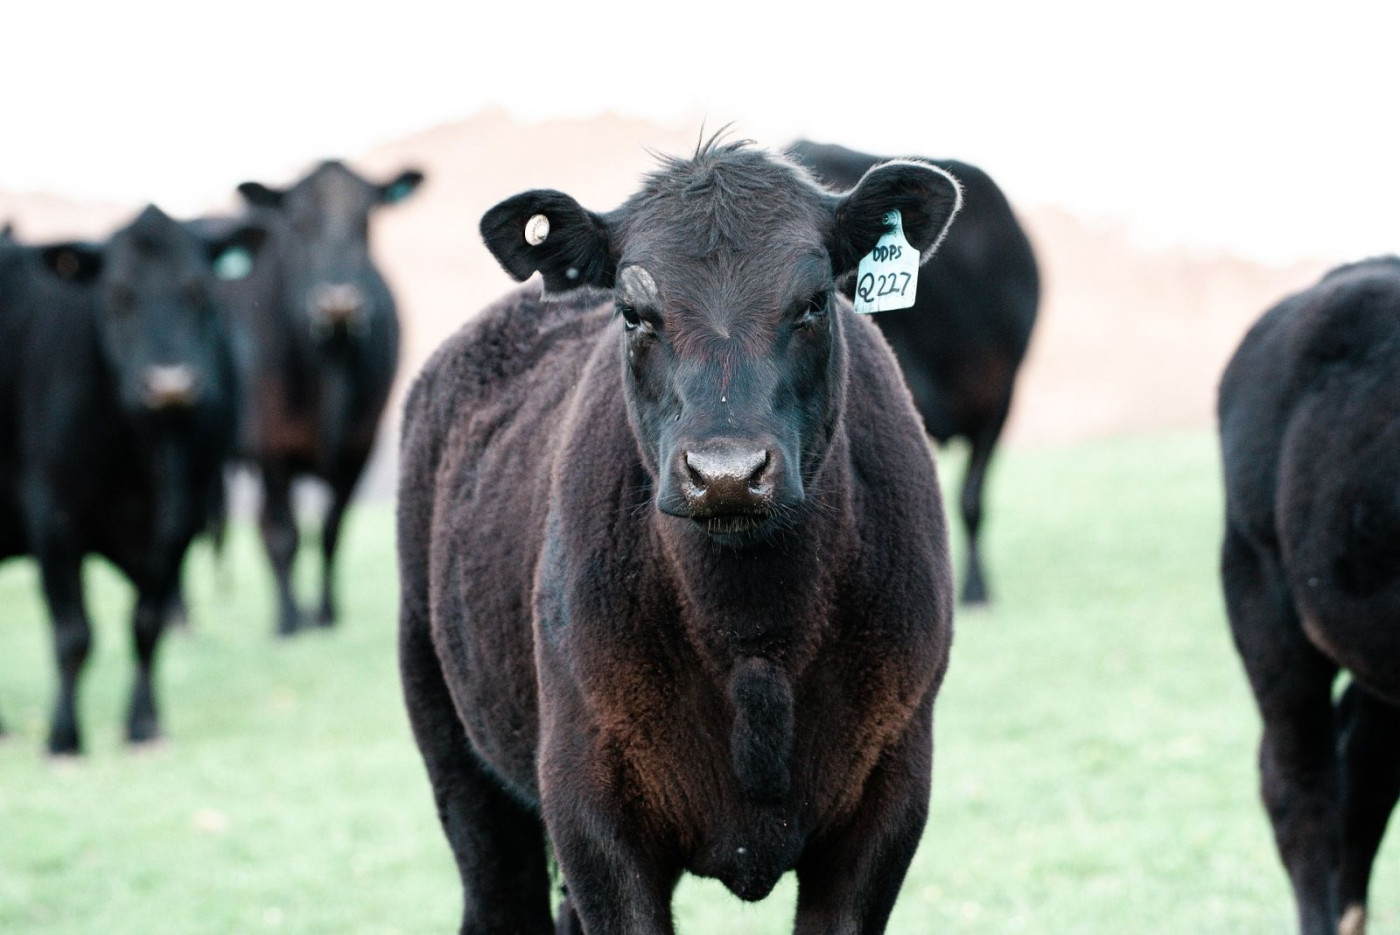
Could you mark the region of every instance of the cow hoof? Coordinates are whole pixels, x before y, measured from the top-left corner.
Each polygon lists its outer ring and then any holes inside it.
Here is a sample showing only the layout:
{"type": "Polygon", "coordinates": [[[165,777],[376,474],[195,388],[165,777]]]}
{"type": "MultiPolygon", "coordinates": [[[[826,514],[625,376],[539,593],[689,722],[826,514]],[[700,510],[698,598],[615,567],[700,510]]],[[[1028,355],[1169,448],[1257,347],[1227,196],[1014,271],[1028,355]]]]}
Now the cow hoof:
{"type": "Polygon", "coordinates": [[[335,626],[338,622],[338,615],[334,609],[323,607],[317,617],[317,623],[319,627],[327,628],[335,626]]]}
{"type": "Polygon", "coordinates": [[[162,740],[162,735],[157,721],[153,718],[141,718],[128,724],[127,741],[134,747],[141,747],[155,744],[162,740]]]}
{"type": "Polygon", "coordinates": [[[989,606],[990,602],[989,597],[984,588],[978,587],[976,588],[967,588],[962,595],[961,602],[965,607],[972,608],[981,608],[989,606]]]}
{"type": "Polygon", "coordinates": [[[51,731],[47,745],[48,753],[53,757],[74,757],[81,754],[81,746],[79,737],[76,729],[64,728],[57,728],[51,731]]]}
{"type": "Polygon", "coordinates": [[[1365,935],[1366,929],[1366,909],[1360,905],[1351,905],[1347,910],[1340,921],[1338,931],[1339,935],[1365,935]]]}
{"type": "Polygon", "coordinates": [[[279,620],[278,626],[276,631],[278,636],[283,637],[291,637],[304,628],[304,623],[299,613],[297,614],[283,614],[279,620]]]}
{"type": "Polygon", "coordinates": [[[169,742],[165,735],[157,730],[154,734],[141,738],[128,738],[128,748],[131,753],[137,755],[153,754],[163,750],[167,747],[169,742]]]}

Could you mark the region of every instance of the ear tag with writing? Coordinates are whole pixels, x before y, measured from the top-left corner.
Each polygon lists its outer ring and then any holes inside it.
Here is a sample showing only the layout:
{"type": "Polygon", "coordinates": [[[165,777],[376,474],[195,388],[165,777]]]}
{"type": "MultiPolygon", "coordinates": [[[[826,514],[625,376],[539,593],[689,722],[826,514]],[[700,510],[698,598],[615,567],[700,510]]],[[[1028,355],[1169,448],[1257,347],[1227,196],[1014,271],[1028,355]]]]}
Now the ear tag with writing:
{"type": "Polygon", "coordinates": [[[889,229],[878,241],[874,249],[861,260],[858,267],[854,301],[854,311],[865,314],[908,308],[914,304],[920,261],[920,252],[909,245],[903,232],[901,211],[895,210],[885,215],[884,221],[889,229]]]}

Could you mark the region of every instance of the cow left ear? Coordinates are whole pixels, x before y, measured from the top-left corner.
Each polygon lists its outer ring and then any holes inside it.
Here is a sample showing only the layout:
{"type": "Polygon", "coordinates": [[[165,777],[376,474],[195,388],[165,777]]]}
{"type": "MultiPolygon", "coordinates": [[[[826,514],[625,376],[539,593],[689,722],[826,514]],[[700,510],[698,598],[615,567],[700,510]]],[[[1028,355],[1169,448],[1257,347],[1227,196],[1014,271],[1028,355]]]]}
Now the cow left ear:
{"type": "Polygon", "coordinates": [[[405,200],[412,195],[425,178],[424,172],[414,169],[409,169],[402,172],[393,180],[380,186],[380,202],[387,205],[395,204],[405,200]]]}
{"type": "Polygon", "coordinates": [[[225,281],[238,281],[246,278],[252,273],[258,253],[266,241],[268,231],[257,225],[243,225],[226,235],[204,241],[205,251],[216,277],[225,281]]]}
{"type": "Polygon", "coordinates": [[[79,284],[92,282],[100,276],[104,261],[102,249],[96,246],[80,243],[64,243],[41,248],[40,255],[45,266],[55,275],[63,280],[79,284]]]}
{"type": "Polygon", "coordinates": [[[885,218],[895,209],[901,212],[903,232],[909,244],[920,252],[922,263],[932,256],[962,204],[961,186],[953,176],[937,166],[912,160],[899,160],[881,164],[870,169],[851,191],[835,200],[833,224],[827,246],[837,278],[853,272],[863,257],[870,253],[889,228],[885,218]]]}

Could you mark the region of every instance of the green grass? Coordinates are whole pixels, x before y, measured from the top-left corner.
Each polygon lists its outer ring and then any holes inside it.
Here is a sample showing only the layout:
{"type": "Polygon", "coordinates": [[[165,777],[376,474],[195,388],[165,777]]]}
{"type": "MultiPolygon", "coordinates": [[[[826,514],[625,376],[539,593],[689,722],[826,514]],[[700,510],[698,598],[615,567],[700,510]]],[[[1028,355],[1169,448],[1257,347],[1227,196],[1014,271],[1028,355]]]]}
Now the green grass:
{"type": "MultiPolygon", "coordinates": [[[[1225,626],[1215,570],[1220,504],[1214,448],[1207,434],[1185,434],[1007,453],[994,473],[988,546],[996,609],[960,615],[950,675],[938,703],[935,784],[930,824],[890,926],[897,933],[1280,933],[1292,930],[1291,900],[1255,790],[1257,719],[1225,626]]],[[[222,571],[200,550],[190,572],[194,628],[166,639],[158,679],[169,743],[150,752],[130,753],[119,740],[130,675],[129,592],[110,570],[95,563],[88,572],[98,638],[81,697],[89,756],[77,763],[51,764],[41,753],[53,681],[48,632],[31,564],[0,566],[0,713],[13,732],[0,749],[0,933],[405,933],[454,931],[460,903],[456,876],[403,715],[394,665],[395,588],[390,511],[372,506],[351,518],[342,577],[347,620],[339,631],[272,640],[270,587],[250,530],[237,529],[222,571]]],[[[790,924],[795,888],[788,878],[765,903],[749,907],[709,881],[686,881],[676,898],[678,926],[685,935],[780,932],[790,924]]],[[[1377,867],[1371,935],[1400,933],[1400,848],[1391,841],[1377,867]]]]}

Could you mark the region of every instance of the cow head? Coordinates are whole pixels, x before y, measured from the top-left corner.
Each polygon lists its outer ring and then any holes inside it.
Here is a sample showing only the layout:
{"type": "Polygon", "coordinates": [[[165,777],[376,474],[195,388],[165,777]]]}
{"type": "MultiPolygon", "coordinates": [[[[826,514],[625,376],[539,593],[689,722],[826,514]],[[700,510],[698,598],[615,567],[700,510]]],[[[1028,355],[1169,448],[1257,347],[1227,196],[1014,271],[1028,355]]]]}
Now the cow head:
{"type": "Polygon", "coordinates": [[[592,213],[559,191],[530,191],[507,200],[486,213],[481,226],[486,243],[505,269],[520,280],[539,270],[548,291],[587,285],[610,289],[615,303],[625,401],[644,464],[655,480],[656,507],[733,546],[756,541],[796,521],[833,438],[843,406],[846,381],[843,318],[851,312],[836,299],[836,281],[851,273],[886,230],[885,216],[900,209],[906,238],[928,258],[960,205],[959,185],[941,169],[918,162],[891,162],[874,168],[844,197],[829,193],[791,162],[746,144],[710,142],[689,159],[668,159],[621,208],[607,214],[592,213]]]}
{"type": "Polygon", "coordinates": [[[252,205],[280,218],[288,302],[304,333],[321,343],[368,335],[375,319],[394,315],[391,296],[369,253],[369,217],[376,208],[407,199],[425,178],[418,170],[406,170],[385,184],[369,182],[339,161],[327,161],[288,189],[275,189],[257,182],[245,182],[238,187],[241,194],[252,205]]]}
{"type": "Polygon", "coordinates": [[[102,245],[71,243],[43,247],[40,254],[47,267],[60,278],[76,284],[88,283],[96,288],[99,332],[106,358],[116,375],[121,405],[131,412],[150,418],[183,413],[206,403],[227,406],[232,396],[227,343],[213,296],[215,269],[231,251],[253,256],[262,244],[266,232],[255,226],[242,226],[220,238],[202,239],[152,205],[102,245]]]}

